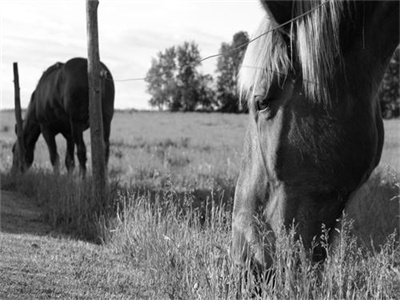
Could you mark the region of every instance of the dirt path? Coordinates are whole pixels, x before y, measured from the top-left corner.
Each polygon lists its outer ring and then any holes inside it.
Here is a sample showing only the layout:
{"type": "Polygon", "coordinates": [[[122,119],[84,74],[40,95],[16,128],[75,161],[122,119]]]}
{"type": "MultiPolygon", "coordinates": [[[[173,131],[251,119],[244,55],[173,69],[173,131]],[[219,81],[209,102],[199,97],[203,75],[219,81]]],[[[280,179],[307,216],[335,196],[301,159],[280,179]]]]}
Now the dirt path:
{"type": "Polygon", "coordinates": [[[4,232],[18,234],[25,233],[39,235],[44,235],[50,232],[50,226],[42,222],[41,213],[40,209],[33,200],[26,197],[22,194],[1,190],[0,201],[0,232],[4,232]]]}
{"type": "Polygon", "coordinates": [[[150,299],[147,295],[147,287],[145,283],[149,281],[140,272],[132,271],[135,266],[127,261],[125,255],[120,255],[111,249],[83,241],[75,240],[57,233],[42,221],[42,216],[41,208],[36,205],[35,201],[20,194],[1,190],[0,209],[0,300],[52,299],[150,299]]]}

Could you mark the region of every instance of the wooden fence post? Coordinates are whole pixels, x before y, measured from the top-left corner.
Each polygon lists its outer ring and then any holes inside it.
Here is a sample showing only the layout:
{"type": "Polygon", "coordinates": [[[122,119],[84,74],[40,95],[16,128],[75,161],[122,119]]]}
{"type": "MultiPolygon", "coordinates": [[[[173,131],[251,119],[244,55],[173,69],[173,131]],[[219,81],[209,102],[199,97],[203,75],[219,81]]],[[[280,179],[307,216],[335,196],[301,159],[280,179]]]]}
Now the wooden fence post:
{"type": "Polygon", "coordinates": [[[25,150],[23,132],[23,124],[21,112],[20,95],[19,77],[18,68],[18,63],[14,61],[13,65],[14,81],[15,107],[16,129],[18,148],[18,152],[14,153],[13,162],[13,167],[11,170],[12,173],[21,172],[25,171],[25,150]]]}
{"type": "Polygon", "coordinates": [[[88,46],[88,68],[89,90],[89,105],[91,146],[92,160],[93,194],[93,195],[98,203],[105,204],[108,189],[107,186],[105,159],[105,147],[103,137],[102,106],[101,94],[100,65],[98,39],[98,32],[97,9],[99,4],[99,0],[86,0],[87,22],[88,46]]]}

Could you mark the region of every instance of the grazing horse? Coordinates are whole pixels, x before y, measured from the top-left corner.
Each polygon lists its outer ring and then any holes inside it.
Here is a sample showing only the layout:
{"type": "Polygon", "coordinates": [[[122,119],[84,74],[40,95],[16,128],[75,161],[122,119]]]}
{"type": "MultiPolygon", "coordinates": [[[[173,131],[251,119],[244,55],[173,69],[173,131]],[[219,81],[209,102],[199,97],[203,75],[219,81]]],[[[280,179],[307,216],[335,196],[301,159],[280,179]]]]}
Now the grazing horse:
{"type": "MultiPolygon", "coordinates": [[[[23,124],[23,137],[25,148],[25,167],[29,169],[34,159],[34,151],[35,145],[41,133],[46,141],[50,155],[50,160],[55,172],[59,171],[59,157],[55,137],[60,132],[67,141],[67,148],[65,162],[68,172],[72,172],[74,168],[74,147],[77,146],[77,154],[80,166],[80,173],[84,176],[86,172],[86,148],[83,138],[83,131],[89,128],[89,96],[87,60],[83,58],[74,58],[64,63],[57,63],[49,67],[42,75],[32,95],[23,124]]],[[[109,140],[111,125],[114,109],[114,84],[111,73],[105,65],[101,62],[101,68],[103,76],[101,92],[102,106],[102,114],[105,149],[105,160],[107,165],[109,154],[109,140]]],[[[20,150],[17,142],[13,148],[14,157],[13,168],[17,165],[15,152],[20,150]]]]}
{"type": "Polygon", "coordinates": [[[248,98],[250,119],[244,143],[244,151],[235,193],[232,227],[232,255],[236,262],[265,270],[271,267],[274,262],[265,245],[274,241],[281,229],[295,225],[298,236],[311,251],[313,261],[321,261],[327,256],[321,244],[321,231],[322,223],[328,229],[333,228],[349,199],[368,178],[380,160],[384,137],[384,130],[377,93],[386,68],[393,53],[399,43],[399,1],[329,1],[325,0],[305,1],[276,1],[262,0],[262,4],[266,12],[266,16],[256,33],[257,39],[248,45],[240,74],[242,94],[248,98]],[[261,234],[262,229],[268,233],[261,234]]]}

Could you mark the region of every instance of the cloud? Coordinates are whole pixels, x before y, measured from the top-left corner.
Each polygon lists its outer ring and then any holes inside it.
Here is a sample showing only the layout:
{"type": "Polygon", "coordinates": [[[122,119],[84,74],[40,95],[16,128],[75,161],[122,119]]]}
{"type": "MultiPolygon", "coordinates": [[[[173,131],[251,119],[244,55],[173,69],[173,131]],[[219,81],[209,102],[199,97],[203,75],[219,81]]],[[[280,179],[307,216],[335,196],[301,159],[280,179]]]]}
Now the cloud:
{"type": "MultiPolygon", "coordinates": [[[[132,1],[102,0],[98,8],[100,56],[113,73],[115,79],[122,79],[145,76],[151,64],[151,59],[166,48],[187,41],[196,41],[203,57],[217,53],[221,43],[230,41],[235,32],[255,27],[254,19],[259,18],[262,14],[257,0],[249,1],[239,1],[173,0],[169,1],[159,0],[138,0],[132,1]]],[[[72,57],[87,55],[86,24],[85,2],[61,0],[51,1],[35,0],[37,1],[0,1],[1,23],[1,99],[0,108],[9,108],[13,106],[13,86],[12,63],[15,61],[19,63],[22,107],[26,107],[32,92],[43,71],[57,61],[65,61],[72,57]]],[[[150,96],[146,93],[146,83],[139,81],[116,82],[116,106],[143,108],[147,107],[150,96]]],[[[203,63],[205,72],[214,72],[216,59],[203,63]]]]}

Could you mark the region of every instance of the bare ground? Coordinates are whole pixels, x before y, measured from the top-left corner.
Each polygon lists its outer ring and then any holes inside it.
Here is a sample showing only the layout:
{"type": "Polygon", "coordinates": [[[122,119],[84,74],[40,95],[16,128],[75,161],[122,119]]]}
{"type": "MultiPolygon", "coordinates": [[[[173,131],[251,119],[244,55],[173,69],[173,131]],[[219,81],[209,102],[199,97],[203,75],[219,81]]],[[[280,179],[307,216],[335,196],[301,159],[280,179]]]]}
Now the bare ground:
{"type": "Polygon", "coordinates": [[[138,281],[136,272],[131,273],[132,266],[122,259],[120,255],[105,247],[82,241],[73,240],[67,236],[63,236],[51,230],[50,226],[42,222],[40,207],[36,206],[35,201],[20,194],[7,191],[1,191],[0,206],[1,217],[0,238],[0,299],[124,299],[137,299],[148,298],[142,286],[130,286],[129,291],[124,288],[129,282],[138,281]]]}
{"type": "Polygon", "coordinates": [[[39,235],[49,234],[51,228],[41,220],[41,212],[39,207],[35,203],[35,202],[21,194],[2,190],[0,198],[0,233],[6,233],[19,234],[23,233],[39,235]]]}

